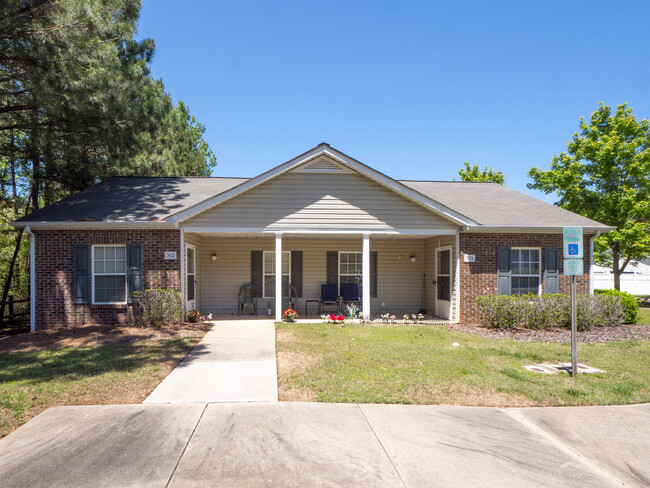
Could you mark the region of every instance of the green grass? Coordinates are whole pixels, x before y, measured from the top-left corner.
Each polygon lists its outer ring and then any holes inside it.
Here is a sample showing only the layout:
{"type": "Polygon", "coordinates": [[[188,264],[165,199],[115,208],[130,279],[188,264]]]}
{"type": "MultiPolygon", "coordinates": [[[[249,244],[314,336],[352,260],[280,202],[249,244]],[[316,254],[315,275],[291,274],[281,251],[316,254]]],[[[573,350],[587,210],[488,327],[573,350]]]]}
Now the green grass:
{"type": "Polygon", "coordinates": [[[111,344],[89,347],[48,348],[23,352],[0,352],[0,437],[4,436],[46,408],[58,405],[140,403],[145,397],[192,348],[199,338],[152,340],[121,344],[111,344]]]}
{"type": "Polygon", "coordinates": [[[578,345],[578,362],[608,371],[606,374],[580,375],[575,380],[566,374],[544,375],[528,372],[523,366],[543,362],[570,362],[570,345],[490,339],[472,335],[451,332],[438,327],[393,325],[375,326],[354,323],[341,327],[325,324],[278,324],[277,342],[280,392],[281,399],[313,399],[324,402],[449,404],[508,406],[521,405],[600,405],[650,402],[650,343],[634,341],[578,345]],[[458,341],[459,347],[451,346],[458,341]]]}
{"type": "Polygon", "coordinates": [[[637,320],[637,323],[642,324],[650,325],[650,308],[639,308],[639,312],[637,320]]]}

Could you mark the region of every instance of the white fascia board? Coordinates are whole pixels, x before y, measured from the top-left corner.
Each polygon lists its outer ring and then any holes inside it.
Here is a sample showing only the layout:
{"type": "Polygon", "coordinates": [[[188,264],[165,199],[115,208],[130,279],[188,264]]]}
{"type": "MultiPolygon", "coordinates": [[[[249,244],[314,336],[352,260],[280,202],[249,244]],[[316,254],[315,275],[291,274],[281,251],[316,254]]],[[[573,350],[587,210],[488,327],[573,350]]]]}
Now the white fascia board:
{"type": "MultiPolygon", "coordinates": [[[[471,233],[494,233],[498,232],[507,233],[554,233],[563,234],[563,226],[533,226],[529,227],[515,226],[497,226],[483,225],[473,226],[469,225],[462,232],[471,233]]],[[[616,230],[616,227],[608,226],[601,226],[597,227],[593,226],[583,226],[583,231],[589,233],[600,231],[601,233],[616,230]]]]}
{"type": "Polygon", "coordinates": [[[174,221],[183,221],[255,187],[271,179],[306,163],[311,160],[324,155],[335,161],[348,167],[389,189],[397,193],[458,225],[469,225],[476,224],[476,222],[435,201],[383,174],[345,155],[325,144],[321,144],[313,149],[250,180],[169,217],[168,219],[174,221]]]}
{"type": "Polygon", "coordinates": [[[185,232],[200,233],[240,234],[244,233],[253,234],[263,234],[274,235],[278,233],[285,235],[297,234],[304,235],[312,234],[315,235],[344,235],[342,234],[357,235],[369,234],[372,235],[395,235],[393,236],[406,235],[436,236],[443,235],[455,235],[458,230],[452,229],[417,229],[397,230],[393,231],[387,230],[371,230],[363,229],[359,230],[341,229],[297,229],[293,228],[289,229],[276,228],[272,229],[258,228],[236,228],[214,227],[192,226],[183,226],[181,223],[180,226],[185,232]]]}
{"type": "Polygon", "coordinates": [[[55,230],[78,229],[173,229],[175,228],[174,223],[166,221],[147,221],[143,222],[123,221],[71,221],[67,222],[64,221],[60,222],[13,222],[9,223],[16,228],[26,227],[28,226],[33,230],[55,230]]]}

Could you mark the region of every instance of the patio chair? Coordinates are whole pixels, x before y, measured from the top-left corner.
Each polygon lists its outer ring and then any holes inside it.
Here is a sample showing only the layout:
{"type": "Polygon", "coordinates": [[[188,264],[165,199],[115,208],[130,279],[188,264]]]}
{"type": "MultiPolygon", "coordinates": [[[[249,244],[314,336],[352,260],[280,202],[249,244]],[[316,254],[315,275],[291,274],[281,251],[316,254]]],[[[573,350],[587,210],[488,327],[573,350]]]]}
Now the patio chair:
{"type": "Polygon", "coordinates": [[[324,309],[325,305],[336,305],[337,309],[336,312],[340,314],[340,301],[337,292],[335,284],[321,284],[321,295],[319,303],[319,313],[324,313],[324,309]]]}
{"type": "Polygon", "coordinates": [[[244,313],[244,309],[246,305],[252,305],[253,307],[254,313],[257,317],[258,313],[258,299],[259,293],[258,288],[255,284],[251,283],[246,283],[241,286],[238,293],[238,308],[237,315],[239,316],[244,313]]]}
{"type": "Polygon", "coordinates": [[[354,283],[349,283],[347,284],[342,284],[341,287],[342,296],[341,301],[341,308],[343,309],[345,305],[352,304],[356,304],[361,309],[361,301],[359,295],[359,289],[358,284],[354,283]]]}
{"type": "MultiPolygon", "coordinates": [[[[298,295],[296,287],[293,285],[289,285],[289,287],[288,306],[282,310],[286,310],[286,308],[291,308],[295,310],[296,310],[297,302],[298,295]]],[[[288,298],[286,297],[282,297],[286,300],[288,298]]]]}

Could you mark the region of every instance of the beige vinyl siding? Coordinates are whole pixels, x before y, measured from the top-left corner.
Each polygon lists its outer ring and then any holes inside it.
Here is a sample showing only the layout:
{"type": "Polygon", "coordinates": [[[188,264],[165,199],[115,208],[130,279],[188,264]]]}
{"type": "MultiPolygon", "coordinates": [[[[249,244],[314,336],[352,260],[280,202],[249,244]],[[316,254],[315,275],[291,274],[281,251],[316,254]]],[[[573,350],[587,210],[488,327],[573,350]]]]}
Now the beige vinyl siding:
{"type": "MultiPolygon", "coordinates": [[[[202,313],[236,314],[238,289],[242,284],[250,281],[251,250],[274,251],[274,238],[218,238],[205,236],[202,240],[202,246],[198,262],[203,274],[199,292],[202,313]],[[216,261],[210,260],[213,253],[219,254],[216,261]]],[[[422,306],[423,280],[426,266],[424,239],[385,239],[371,237],[370,248],[378,253],[378,297],[370,299],[372,316],[388,313],[398,315],[417,313],[422,306]],[[417,258],[413,264],[409,259],[412,254],[417,258]]],[[[299,298],[297,310],[302,319],[306,299],[318,299],[320,295],[320,285],[326,282],[326,251],[362,252],[362,238],[347,239],[307,238],[283,238],[283,251],[299,250],[303,252],[303,297],[299,298]]],[[[274,298],[260,298],[260,315],[265,315],[269,302],[274,313],[274,298]]],[[[318,307],[310,305],[310,312],[318,307]]]]}
{"type": "Polygon", "coordinates": [[[429,314],[433,315],[435,312],[436,288],[433,282],[436,278],[436,259],[435,252],[438,247],[442,247],[451,246],[452,263],[451,270],[451,307],[450,316],[452,319],[455,315],[456,285],[456,259],[455,236],[441,236],[424,239],[424,246],[426,282],[425,288],[426,304],[426,309],[429,314]]]}
{"type": "Polygon", "coordinates": [[[202,271],[201,260],[201,249],[202,239],[200,235],[188,233],[184,233],[184,238],[185,244],[193,245],[196,249],[196,261],[195,265],[196,283],[195,299],[196,303],[196,308],[200,311],[202,306],[201,301],[202,271]]]}
{"type": "Polygon", "coordinates": [[[362,231],[382,231],[429,230],[434,233],[438,230],[455,230],[457,226],[419,205],[357,173],[309,173],[294,171],[280,176],[197,215],[182,223],[184,227],[203,227],[230,229],[286,230],[332,229],[362,231]]]}

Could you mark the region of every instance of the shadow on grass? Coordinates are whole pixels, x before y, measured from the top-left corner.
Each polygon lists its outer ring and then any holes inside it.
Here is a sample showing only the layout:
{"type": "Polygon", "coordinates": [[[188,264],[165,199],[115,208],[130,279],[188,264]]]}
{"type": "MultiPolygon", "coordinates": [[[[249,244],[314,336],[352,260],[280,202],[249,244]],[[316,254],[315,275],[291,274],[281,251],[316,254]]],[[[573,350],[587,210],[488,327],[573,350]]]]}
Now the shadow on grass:
{"type": "Polygon", "coordinates": [[[149,364],[161,364],[172,359],[180,353],[187,352],[191,349],[190,342],[186,339],[170,339],[145,343],[109,344],[92,347],[70,348],[54,348],[36,351],[0,353],[0,383],[25,381],[33,383],[47,382],[56,379],[74,380],[103,374],[109,372],[126,372],[135,370],[149,364]]]}

